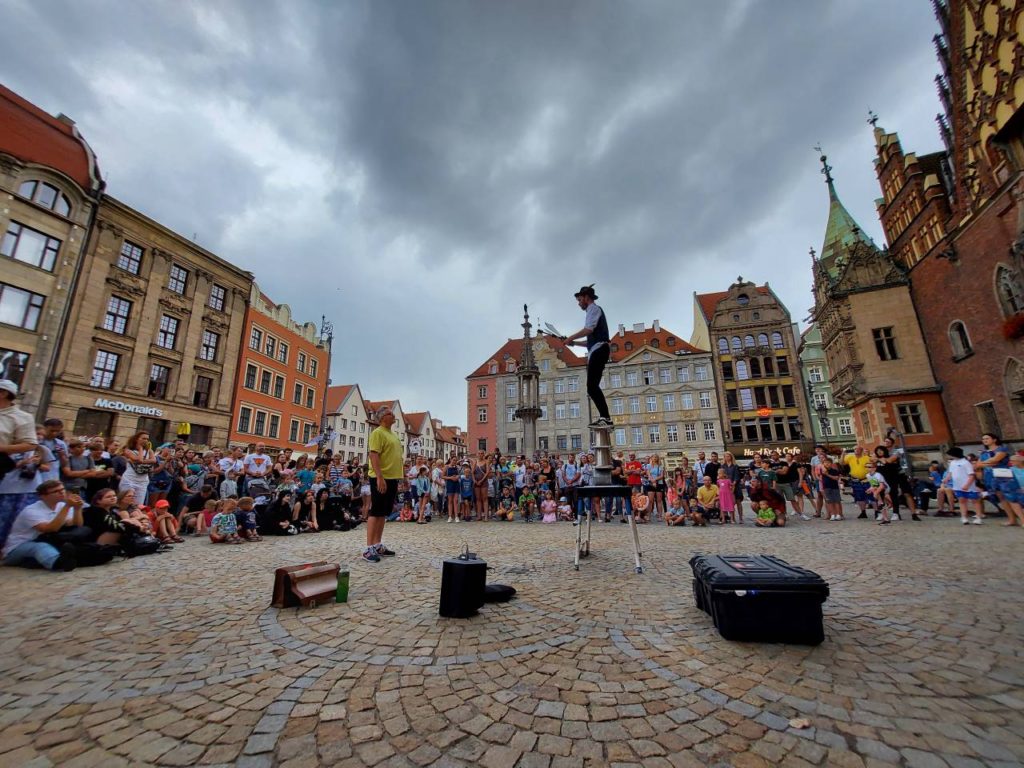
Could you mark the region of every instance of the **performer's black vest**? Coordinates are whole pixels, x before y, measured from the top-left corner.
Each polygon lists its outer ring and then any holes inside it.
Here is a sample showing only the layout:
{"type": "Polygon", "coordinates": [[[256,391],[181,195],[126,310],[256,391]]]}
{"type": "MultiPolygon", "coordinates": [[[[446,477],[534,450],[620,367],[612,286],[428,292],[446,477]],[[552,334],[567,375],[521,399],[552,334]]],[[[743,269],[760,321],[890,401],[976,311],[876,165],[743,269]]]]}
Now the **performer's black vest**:
{"type": "Polygon", "coordinates": [[[597,325],[587,337],[587,346],[588,350],[593,348],[597,344],[603,342],[607,343],[610,339],[608,327],[603,309],[599,307],[600,315],[597,325]]]}

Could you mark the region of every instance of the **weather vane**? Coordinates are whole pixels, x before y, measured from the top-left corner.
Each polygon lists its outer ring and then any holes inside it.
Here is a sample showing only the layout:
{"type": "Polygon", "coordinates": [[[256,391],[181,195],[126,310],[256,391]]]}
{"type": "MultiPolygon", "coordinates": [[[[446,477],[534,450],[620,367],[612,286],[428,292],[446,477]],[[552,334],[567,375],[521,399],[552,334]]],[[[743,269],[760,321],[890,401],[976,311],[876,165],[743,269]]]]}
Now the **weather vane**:
{"type": "Polygon", "coordinates": [[[823,168],[820,172],[825,175],[827,183],[831,183],[834,181],[831,175],[832,166],[828,165],[826,156],[819,142],[814,148],[819,154],[823,168]]]}
{"type": "Polygon", "coordinates": [[[876,127],[879,119],[877,114],[872,110],[869,109],[867,123],[869,123],[873,128],[876,127]]]}

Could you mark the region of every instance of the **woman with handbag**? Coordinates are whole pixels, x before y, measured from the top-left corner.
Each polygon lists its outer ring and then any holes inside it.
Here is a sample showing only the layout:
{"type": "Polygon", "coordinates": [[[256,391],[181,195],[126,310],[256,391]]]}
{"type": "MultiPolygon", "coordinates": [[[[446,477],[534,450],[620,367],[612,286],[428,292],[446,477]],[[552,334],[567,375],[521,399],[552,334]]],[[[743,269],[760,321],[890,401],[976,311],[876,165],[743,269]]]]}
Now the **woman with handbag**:
{"type": "Polygon", "coordinates": [[[150,475],[157,463],[156,457],[151,447],[149,434],[143,430],[132,436],[125,445],[121,452],[127,463],[125,470],[121,477],[118,490],[122,494],[129,490],[134,491],[134,501],[144,503],[147,498],[150,481],[150,475]]]}

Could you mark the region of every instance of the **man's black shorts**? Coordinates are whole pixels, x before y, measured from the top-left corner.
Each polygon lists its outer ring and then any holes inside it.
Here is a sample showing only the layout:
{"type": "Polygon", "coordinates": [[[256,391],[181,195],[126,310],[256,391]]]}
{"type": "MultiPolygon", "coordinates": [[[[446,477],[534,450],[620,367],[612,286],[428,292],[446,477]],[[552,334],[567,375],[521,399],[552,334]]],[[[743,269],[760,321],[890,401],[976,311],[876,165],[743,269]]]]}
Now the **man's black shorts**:
{"type": "Polygon", "coordinates": [[[370,478],[371,496],[371,507],[369,512],[369,516],[378,517],[386,517],[393,514],[399,483],[399,479],[385,479],[386,489],[383,494],[378,490],[376,478],[370,478]]]}

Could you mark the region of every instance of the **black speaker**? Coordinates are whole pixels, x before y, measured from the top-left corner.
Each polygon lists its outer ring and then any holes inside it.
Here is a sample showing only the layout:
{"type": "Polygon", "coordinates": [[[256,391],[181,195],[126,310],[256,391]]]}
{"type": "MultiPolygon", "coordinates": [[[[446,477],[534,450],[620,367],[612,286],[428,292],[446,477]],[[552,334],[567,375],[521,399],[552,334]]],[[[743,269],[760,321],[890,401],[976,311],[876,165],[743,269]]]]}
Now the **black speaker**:
{"type": "Polygon", "coordinates": [[[484,603],[487,563],[470,555],[469,560],[465,554],[460,557],[443,560],[439,613],[442,617],[455,618],[465,618],[474,615],[484,603]]]}

